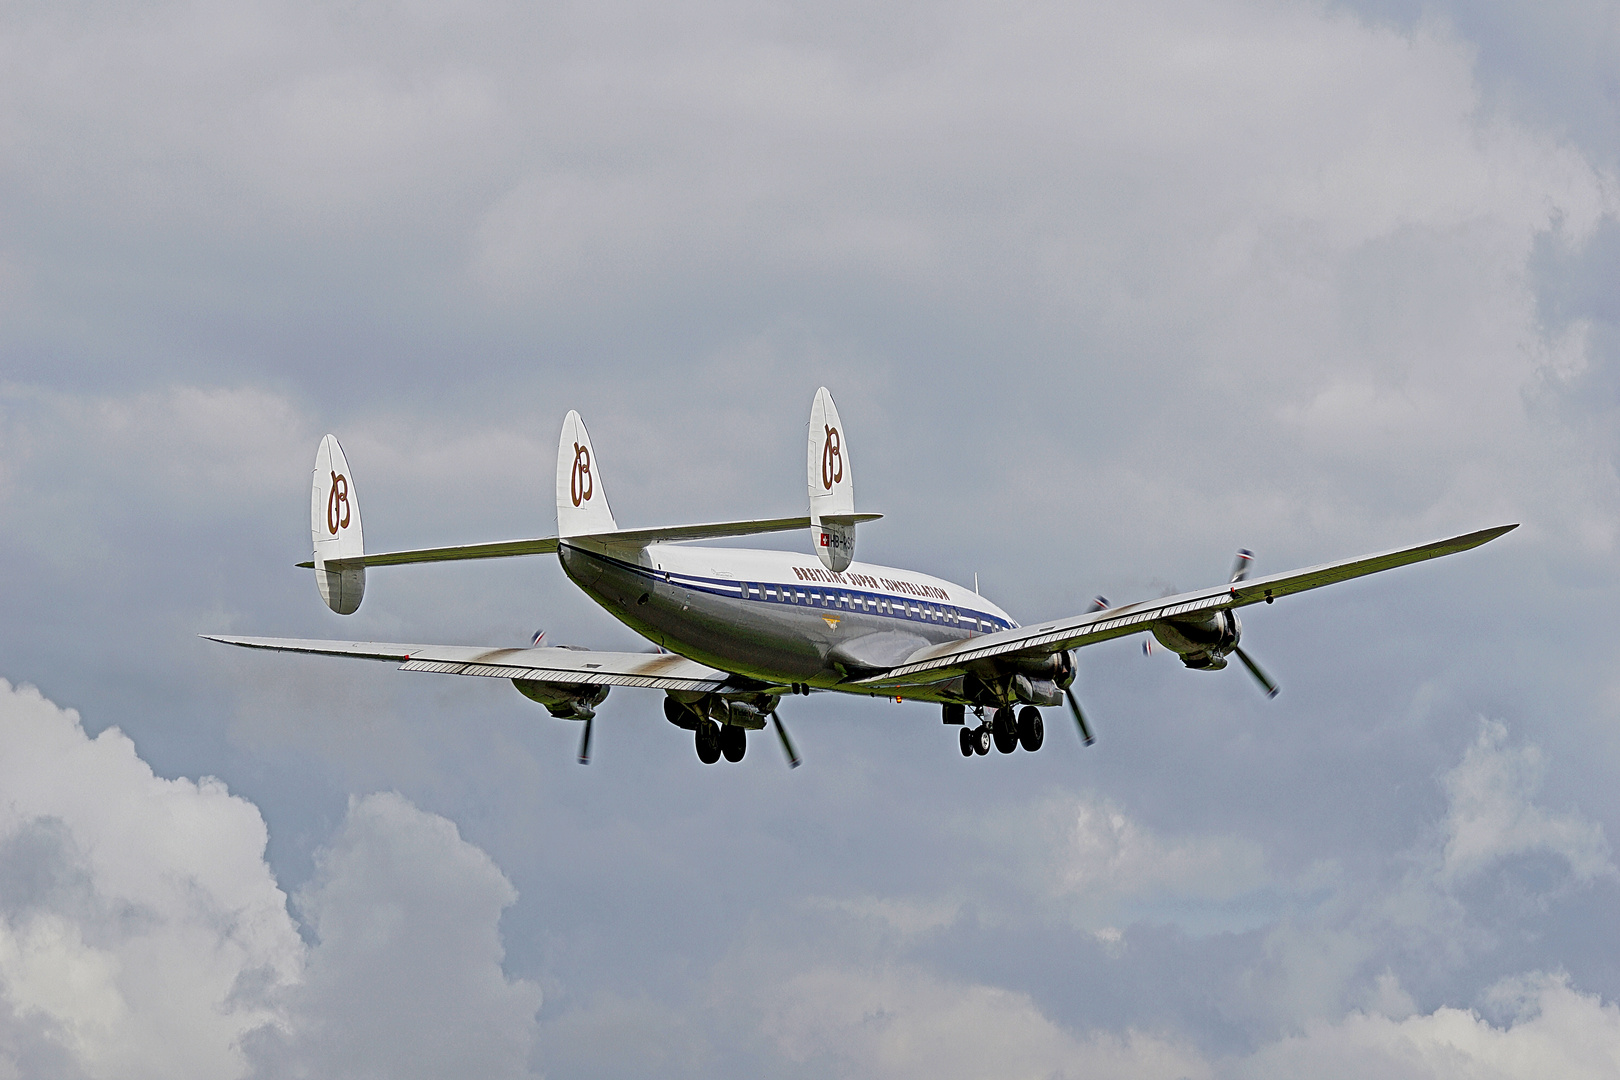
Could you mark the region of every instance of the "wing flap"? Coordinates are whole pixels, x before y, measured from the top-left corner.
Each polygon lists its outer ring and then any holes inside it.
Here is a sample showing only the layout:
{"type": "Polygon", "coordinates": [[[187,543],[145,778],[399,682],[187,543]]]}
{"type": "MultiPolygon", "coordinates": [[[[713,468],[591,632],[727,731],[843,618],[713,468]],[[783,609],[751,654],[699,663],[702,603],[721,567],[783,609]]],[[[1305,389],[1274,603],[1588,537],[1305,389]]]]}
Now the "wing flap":
{"type": "Polygon", "coordinates": [[[903,664],[881,674],[854,681],[859,685],[891,685],[935,681],[961,671],[977,660],[1026,651],[1054,651],[1080,647],[1147,629],[1156,621],[1215,609],[1240,607],[1475,548],[1518,527],[1510,524],[1425,544],[1211,588],[1001,632],[919,651],[903,664]]]}
{"type": "Polygon", "coordinates": [[[399,662],[401,670],[490,677],[574,685],[617,685],[663,689],[705,691],[719,689],[733,680],[731,674],[675,655],[597,651],[549,647],[525,649],[337,641],[210,635],[201,635],[210,640],[249,648],[399,662]]]}

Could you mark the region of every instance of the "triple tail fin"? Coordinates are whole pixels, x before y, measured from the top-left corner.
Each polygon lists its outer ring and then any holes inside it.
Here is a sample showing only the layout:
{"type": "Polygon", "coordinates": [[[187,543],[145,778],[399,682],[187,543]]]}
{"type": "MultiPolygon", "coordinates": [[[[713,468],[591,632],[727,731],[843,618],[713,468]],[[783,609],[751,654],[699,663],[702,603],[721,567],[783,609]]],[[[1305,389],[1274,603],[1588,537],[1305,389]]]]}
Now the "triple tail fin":
{"type": "Polygon", "coordinates": [[[364,595],[365,568],[362,562],[345,565],[346,561],[363,559],[364,550],[360,512],[351,471],[337,437],[327,433],[319,445],[313,474],[311,516],[314,573],[321,598],[335,613],[347,615],[357,610],[364,595]]]}
{"type": "Polygon", "coordinates": [[[833,400],[826,387],[820,387],[815,395],[808,427],[808,480],[812,546],[824,566],[837,573],[845,570],[853,560],[855,531],[854,496],[848,444],[833,400]]]}
{"type": "Polygon", "coordinates": [[[585,425],[577,412],[570,410],[563,423],[558,451],[556,481],[557,528],[559,538],[614,533],[617,527],[608,504],[599,469],[585,425]]]}

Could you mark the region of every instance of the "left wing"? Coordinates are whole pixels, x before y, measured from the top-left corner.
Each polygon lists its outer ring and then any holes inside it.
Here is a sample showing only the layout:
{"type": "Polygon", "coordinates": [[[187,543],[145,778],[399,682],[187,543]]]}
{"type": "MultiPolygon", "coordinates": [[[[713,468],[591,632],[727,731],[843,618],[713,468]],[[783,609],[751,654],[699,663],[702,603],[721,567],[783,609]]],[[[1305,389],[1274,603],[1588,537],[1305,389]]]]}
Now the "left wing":
{"type": "Polygon", "coordinates": [[[201,635],[209,640],[250,648],[398,662],[401,670],[469,675],[571,685],[615,685],[686,691],[711,691],[734,687],[745,680],[676,655],[599,651],[554,647],[522,649],[227,636],[201,635]]]}
{"type": "Polygon", "coordinates": [[[1146,630],[1156,621],[1224,608],[1240,607],[1425,560],[1464,551],[1486,543],[1518,527],[1510,524],[1430,543],[1128,605],[976,637],[920,650],[902,664],[882,673],[855,681],[856,685],[874,686],[937,682],[964,673],[974,661],[1015,653],[1062,651],[1146,630]]]}

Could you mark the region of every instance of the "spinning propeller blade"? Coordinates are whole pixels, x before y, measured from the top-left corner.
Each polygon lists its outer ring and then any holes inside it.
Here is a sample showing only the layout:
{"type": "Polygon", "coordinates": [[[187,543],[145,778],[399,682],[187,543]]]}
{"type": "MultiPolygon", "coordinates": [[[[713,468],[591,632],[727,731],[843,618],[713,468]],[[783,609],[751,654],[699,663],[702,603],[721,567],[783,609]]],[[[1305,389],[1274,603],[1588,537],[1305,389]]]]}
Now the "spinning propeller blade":
{"type": "Polygon", "coordinates": [[[1065,688],[1065,696],[1083,739],[1084,744],[1088,746],[1093,745],[1095,741],[1076,698],[1071,689],[1065,688]]]}
{"type": "Polygon", "coordinates": [[[1275,698],[1279,692],[1280,688],[1275,682],[1271,680],[1252,658],[1240,647],[1235,647],[1234,651],[1240,660],[1265,691],[1268,699],[1275,698]]]}
{"type": "Polygon", "coordinates": [[[773,725],[792,769],[799,767],[801,761],[777,713],[773,710],[771,714],[773,725]]]}
{"type": "Polygon", "coordinates": [[[593,721],[590,716],[584,722],[584,729],[578,755],[578,762],[582,765],[588,764],[593,721]]]}

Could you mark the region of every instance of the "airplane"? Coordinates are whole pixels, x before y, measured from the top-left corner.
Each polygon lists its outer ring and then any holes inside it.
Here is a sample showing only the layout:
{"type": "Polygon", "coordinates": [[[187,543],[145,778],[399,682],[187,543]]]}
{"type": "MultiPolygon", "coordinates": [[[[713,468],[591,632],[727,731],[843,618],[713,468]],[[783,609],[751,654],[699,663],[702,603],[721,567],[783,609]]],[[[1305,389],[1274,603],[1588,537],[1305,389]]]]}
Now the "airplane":
{"type": "Polygon", "coordinates": [[[564,573],[591,598],[657,647],[651,654],[541,645],[542,632],[528,648],[383,643],[204,635],[209,640],[250,648],[396,662],[402,670],[504,678],[555,717],[584,722],[577,760],[589,762],[594,714],[614,685],[663,690],[665,719],[691,733],[700,762],[742,761],[750,732],[772,725],[791,768],[801,760],[777,712],[782,696],[832,692],[938,703],[944,724],[956,726],[963,757],[1039,750],[1045,739],[1041,709],[1067,704],[1085,746],[1096,741],[1073,690],[1080,647],[1144,632],[1194,670],[1220,670],[1234,654],[1270,698],[1279,688],[1240,645],[1238,608],[1481,546],[1518,526],[1502,525],[1430,543],[1263,577],[1249,577],[1250,552],[1241,550],[1228,582],[1200,590],[1112,607],[1100,596],[1088,612],[1025,626],[973,589],[923,573],[854,561],[856,527],[883,515],[855,512],[850,447],[832,397],[824,386],[815,394],[807,431],[808,516],[621,530],[610,508],[599,462],[580,414],[570,410],[562,426],[556,469],[557,535],[548,537],[367,554],[353,475],[337,438],[326,434],[317,450],[311,494],[312,560],[297,565],[313,570],[320,598],[340,616],[359,610],[369,567],[543,554],[556,554],[564,573]],[[782,551],[698,546],[690,542],[809,529],[813,557],[782,551]]]}

